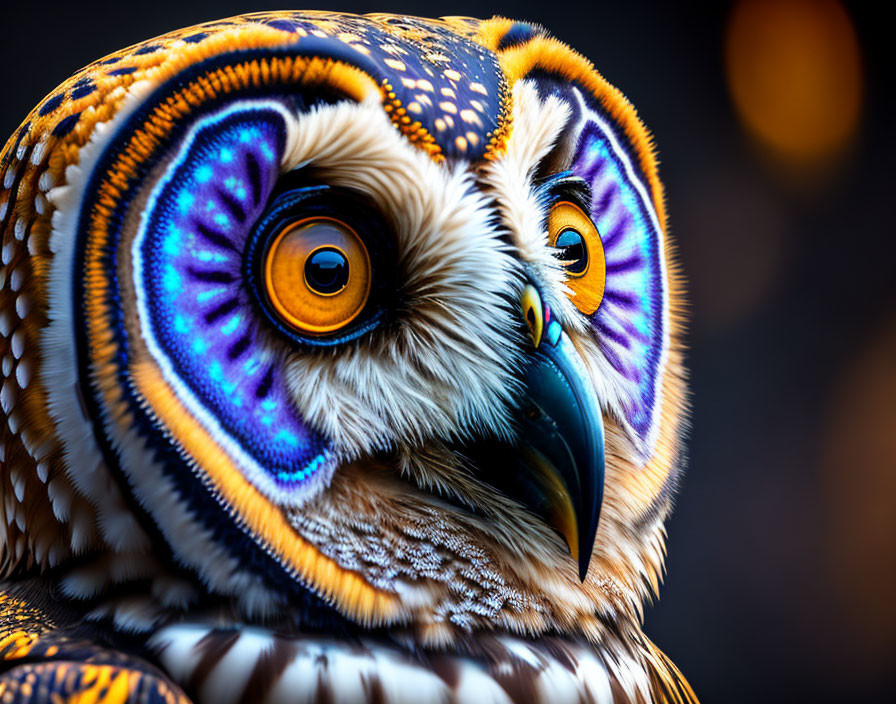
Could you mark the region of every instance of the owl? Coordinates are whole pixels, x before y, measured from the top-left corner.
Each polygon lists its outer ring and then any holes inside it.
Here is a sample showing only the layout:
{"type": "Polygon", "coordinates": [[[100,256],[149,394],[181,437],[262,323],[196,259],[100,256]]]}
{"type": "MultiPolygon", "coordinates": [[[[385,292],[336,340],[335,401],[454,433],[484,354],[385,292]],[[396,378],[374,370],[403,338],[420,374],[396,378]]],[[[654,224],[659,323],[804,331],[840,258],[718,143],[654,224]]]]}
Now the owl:
{"type": "Polygon", "coordinates": [[[0,690],[3,702],[194,702],[198,704],[690,702],[696,697],[675,666],[641,631],[643,603],[657,593],[664,555],[664,522],[678,481],[687,402],[682,357],[682,295],[651,138],[628,101],[581,56],[539,26],[510,20],[282,12],[248,15],[184,29],[110,55],[77,72],[37,106],[6,144],[0,162],[0,404],[0,690]]]}

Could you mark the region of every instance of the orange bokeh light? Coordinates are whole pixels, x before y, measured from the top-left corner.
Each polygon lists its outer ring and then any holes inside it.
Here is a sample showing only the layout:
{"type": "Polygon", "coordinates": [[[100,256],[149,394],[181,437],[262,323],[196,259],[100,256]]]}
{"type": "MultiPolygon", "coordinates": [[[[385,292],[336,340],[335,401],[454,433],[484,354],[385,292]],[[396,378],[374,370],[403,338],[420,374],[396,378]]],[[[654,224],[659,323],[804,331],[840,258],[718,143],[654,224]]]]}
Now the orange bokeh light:
{"type": "Polygon", "coordinates": [[[860,678],[887,667],[896,653],[896,600],[892,597],[896,579],[896,511],[893,506],[896,495],[896,317],[889,317],[867,341],[857,341],[855,357],[842,371],[833,391],[822,446],[822,487],[826,492],[825,531],[821,537],[830,568],[827,582],[838,604],[835,626],[845,643],[838,660],[845,670],[860,678]]]}
{"type": "Polygon", "coordinates": [[[782,160],[799,164],[814,163],[834,156],[842,150],[855,132],[860,118],[863,90],[863,78],[858,40],[849,16],[837,0],[742,0],[735,5],[729,20],[725,48],[726,68],[729,90],[738,114],[749,131],[782,160]]]}

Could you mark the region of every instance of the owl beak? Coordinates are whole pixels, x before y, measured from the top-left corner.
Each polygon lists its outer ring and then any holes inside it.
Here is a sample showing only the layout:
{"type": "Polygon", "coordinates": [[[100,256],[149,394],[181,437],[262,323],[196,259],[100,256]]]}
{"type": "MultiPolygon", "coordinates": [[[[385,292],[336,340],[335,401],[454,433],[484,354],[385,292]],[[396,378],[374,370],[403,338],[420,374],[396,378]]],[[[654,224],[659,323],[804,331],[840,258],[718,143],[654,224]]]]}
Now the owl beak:
{"type": "Polygon", "coordinates": [[[535,349],[524,375],[525,393],[520,423],[521,429],[519,451],[524,469],[517,478],[525,502],[564,537],[571,555],[578,563],[580,581],[585,581],[593,549],[601,510],[604,479],[604,431],[600,403],[580,356],[573,346],[561,323],[543,302],[537,288],[528,284],[523,294],[522,307],[535,349]]]}

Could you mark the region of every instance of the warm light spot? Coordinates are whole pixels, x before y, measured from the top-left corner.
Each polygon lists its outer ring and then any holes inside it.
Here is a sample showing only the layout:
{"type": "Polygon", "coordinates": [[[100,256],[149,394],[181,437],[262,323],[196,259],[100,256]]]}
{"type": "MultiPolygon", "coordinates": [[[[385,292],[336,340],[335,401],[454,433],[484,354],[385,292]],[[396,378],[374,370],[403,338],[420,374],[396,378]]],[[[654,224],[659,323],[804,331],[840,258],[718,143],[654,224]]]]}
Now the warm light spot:
{"type": "Polygon", "coordinates": [[[830,399],[826,426],[820,436],[823,475],[822,483],[826,496],[823,530],[818,542],[825,550],[830,572],[821,578],[834,591],[839,607],[832,616],[843,623],[833,623],[835,632],[846,634],[839,661],[851,673],[871,675],[892,667],[892,656],[896,651],[896,601],[892,596],[896,579],[896,513],[893,502],[896,495],[896,331],[896,317],[890,317],[866,340],[857,340],[855,355],[840,374],[830,399]]]}
{"type": "Polygon", "coordinates": [[[688,170],[688,175],[677,195],[681,215],[680,230],[689,234],[680,240],[684,259],[690,267],[689,291],[696,324],[702,329],[723,330],[737,326],[768,304],[786,271],[788,253],[793,245],[789,232],[794,225],[774,192],[760,175],[748,173],[736,166],[731,152],[722,149],[714,154],[715,163],[711,169],[695,164],[688,170]]]}
{"type": "Polygon", "coordinates": [[[740,0],[730,16],[725,48],[728,85],[737,112],[747,128],[778,156],[790,162],[811,163],[836,155],[848,142],[858,126],[861,109],[863,82],[859,46],[851,20],[841,5],[834,0],[740,0]]]}

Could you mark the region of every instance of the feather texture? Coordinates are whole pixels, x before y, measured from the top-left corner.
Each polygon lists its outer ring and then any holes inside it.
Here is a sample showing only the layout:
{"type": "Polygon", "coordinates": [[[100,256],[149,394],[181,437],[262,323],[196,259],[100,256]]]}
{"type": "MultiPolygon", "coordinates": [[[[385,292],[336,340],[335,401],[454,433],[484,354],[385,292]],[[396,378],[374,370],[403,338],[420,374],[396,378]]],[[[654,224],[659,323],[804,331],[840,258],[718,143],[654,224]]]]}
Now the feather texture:
{"type": "Polygon", "coordinates": [[[20,693],[33,681],[58,697],[114,691],[135,701],[262,702],[695,702],[679,670],[640,632],[643,603],[657,594],[663,566],[666,519],[677,484],[687,407],[681,345],[683,289],[672,251],[652,140],[628,102],[584,58],[537,26],[512,20],[286,12],[249,15],[181,30],[111,55],[81,70],[37,106],[0,154],[0,575],[0,655],[10,661],[0,691],[20,693]],[[534,401],[536,364],[547,365],[587,413],[558,421],[534,401]],[[558,203],[580,212],[598,243],[562,244],[551,215],[558,203]],[[303,313],[333,317],[357,285],[361,303],[337,326],[296,325],[303,313]],[[574,293],[572,263],[599,281],[590,311],[574,293]],[[278,287],[306,295],[306,308],[284,314],[278,287]],[[293,248],[281,282],[269,264],[288,240],[293,248]],[[586,542],[570,539],[569,521],[595,524],[586,542]],[[600,438],[600,464],[584,465],[582,446],[600,438]]]}

